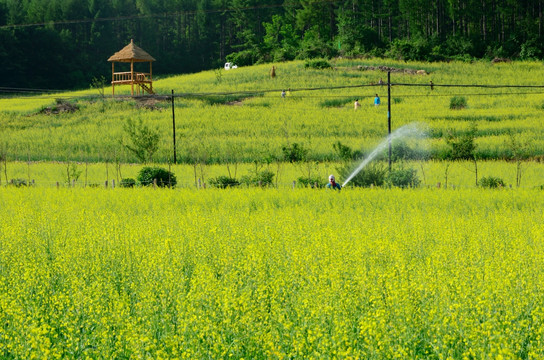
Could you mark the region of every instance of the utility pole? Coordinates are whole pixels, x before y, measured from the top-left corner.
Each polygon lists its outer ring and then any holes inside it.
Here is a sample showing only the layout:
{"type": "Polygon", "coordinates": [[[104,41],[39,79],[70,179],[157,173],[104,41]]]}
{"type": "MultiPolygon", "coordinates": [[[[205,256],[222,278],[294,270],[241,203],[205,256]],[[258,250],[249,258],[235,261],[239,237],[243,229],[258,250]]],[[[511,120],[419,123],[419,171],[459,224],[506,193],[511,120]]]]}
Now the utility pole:
{"type": "Polygon", "coordinates": [[[174,91],[172,88],[172,95],[171,99],[172,105],[172,110],[173,130],[173,161],[175,165],[177,163],[176,154],[176,141],[175,128],[176,130],[175,121],[175,117],[174,98],[174,91]]]}
{"type": "Polygon", "coordinates": [[[392,155],[391,133],[391,81],[390,77],[391,73],[389,71],[388,73],[388,79],[387,83],[388,87],[388,111],[387,115],[388,119],[388,136],[389,150],[388,155],[389,155],[388,159],[389,163],[389,170],[391,173],[392,163],[392,159],[391,161],[392,155]]]}

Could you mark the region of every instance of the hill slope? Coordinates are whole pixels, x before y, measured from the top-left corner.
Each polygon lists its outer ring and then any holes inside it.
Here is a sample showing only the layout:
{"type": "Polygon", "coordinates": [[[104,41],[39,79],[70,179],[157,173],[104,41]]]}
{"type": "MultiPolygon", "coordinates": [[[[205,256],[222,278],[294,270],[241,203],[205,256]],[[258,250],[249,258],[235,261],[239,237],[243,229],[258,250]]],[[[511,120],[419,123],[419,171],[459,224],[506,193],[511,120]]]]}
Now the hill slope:
{"type": "MultiPolygon", "coordinates": [[[[153,157],[156,162],[172,161],[172,114],[169,96],[174,89],[178,161],[218,163],[233,161],[251,162],[283,157],[282,147],[290,148],[295,143],[306,149],[308,160],[335,160],[339,156],[332,145],[339,142],[355,151],[370,152],[387,134],[387,85],[377,85],[380,79],[386,81],[388,74],[377,67],[386,66],[392,70],[392,130],[416,121],[428,137],[424,140],[411,141],[407,146],[436,158],[444,157],[450,147],[445,141],[450,136],[462,136],[475,124],[477,152],[481,158],[508,158],[511,154],[510,139],[526,145],[527,156],[540,156],[544,147],[542,119],[544,99],[541,88],[483,88],[442,86],[455,84],[514,85],[538,85],[544,73],[541,63],[527,62],[505,64],[475,63],[414,63],[374,60],[336,60],[329,69],[315,69],[300,61],[276,64],[276,78],[269,77],[270,65],[243,67],[229,71],[219,70],[159,79],[153,85],[158,95],[154,99],[110,98],[111,89],[105,88],[106,98],[100,98],[96,90],[0,100],[0,143],[9,159],[94,161],[115,160],[132,163],[138,159],[121,144],[130,143],[124,127],[129,119],[157,131],[160,135],[159,148],[153,157]],[[77,107],[76,111],[55,113],[55,99],[61,99],[77,107]],[[453,97],[463,97],[467,105],[465,109],[453,110],[449,106],[453,97]],[[375,108],[373,101],[376,92],[381,98],[381,105],[375,108]],[[355,112],[353,105],[356,98],[363,105],[355,112]],[[415,70],[425,70],[426,75],[415,74],[415,70]],[[431,91],[429,80],[436,84],[431,91]],[[285,99],[281,95],[281,90],[286,90],[285,99]]],[[[128,94],[130,87],[118,87],[115,94],[128,94]]]]}

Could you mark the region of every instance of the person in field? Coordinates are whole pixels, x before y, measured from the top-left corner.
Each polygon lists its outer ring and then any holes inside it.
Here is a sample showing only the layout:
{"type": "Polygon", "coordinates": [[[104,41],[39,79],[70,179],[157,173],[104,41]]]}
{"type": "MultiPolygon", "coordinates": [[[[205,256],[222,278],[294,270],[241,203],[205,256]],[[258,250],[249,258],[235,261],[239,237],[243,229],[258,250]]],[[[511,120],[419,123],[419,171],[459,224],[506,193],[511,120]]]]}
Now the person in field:
{"type": "Polygon", "coordinates": [[[380,104],[381,102],[380,100],[380,96],[379,98],[378,94],[376,94],[374,100],[374,104],[377,108],[380,104]]]}
{"type": "Polygon", "coordinates": [[[341,185],[340,185],[337,183],[336,183],[334,175],[331,174],[329,177],[329,183],[325,186],[329,189],[337,190],[341,190],[341,185]]]}
{"type": "Polygon", "coordinates": [[[354,103],[354,109],[356,110],[361,106],[359,102],[358,103],[358,99],[356,99],[354,103]]]}

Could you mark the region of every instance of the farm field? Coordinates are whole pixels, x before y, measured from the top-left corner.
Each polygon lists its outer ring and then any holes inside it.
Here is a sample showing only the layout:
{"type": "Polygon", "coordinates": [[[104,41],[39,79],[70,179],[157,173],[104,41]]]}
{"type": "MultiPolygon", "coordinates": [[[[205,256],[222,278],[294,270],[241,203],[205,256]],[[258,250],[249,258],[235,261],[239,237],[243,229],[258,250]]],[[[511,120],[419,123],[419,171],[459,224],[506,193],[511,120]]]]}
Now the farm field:
{"type": "MultiPolygon", "coordinates": [[[[541,86],[540,79],[544,77],[544,68],[540,62],[519,62],[503,64],[492,64],[488,62],[464,63],[423,63],[371,59],[331,61],[332,69],[314,69],[299,61],[277,64],[277,76],[272,80],[268,75],[270,65],[260,65],[227,71],[219,70],[159,79],[154,83],[154,88],[163,100],[111,98],[111,87],[104,88],[104,100],[94,88],[83,91],[0,99],[0,149],[13,161],[137,162],[137,158],[123,146],[128,140],[124,127],[129,119],[135,122],[141,121],[159,133],[159,147],[152,160],[159,163],[172,162],[172,112],[169,97],[173,89],[178,96],[175,101],[177,160],[183,163],[223,163],[235,161],[250,163],[267,158],[282,158],[282,147],[296,143],[308,150],[308,161],[334,161],[339,159],[332,146],[338,142],[367,154],[387,136],[387,86],[377,86],[379,79],[387,80],[387,73],[379,70],[359,70],[367,66],[386,66],[399,70],[426,70],[427,75],[398,72],[392,74],[392,130],[415,122],[425,136],[409,146],[435,159],[442,159],[447,155],[447,136],[463,136],[473,124],[477,129],[475,141],[477,156],[482,159],[509,159],[513,153],[509,142],[512,137],[526,146],[526,158],[541,158],[544,141],[542,121],[544,113],[544,94],[541,88],[492,88],[452,87],[448,85],[518,85],[541,86]],[[56,98],[79,108],[74,113],[49,114],[55,107],[56,98]],[[453,97],[463,97],[467,103],[464,109],[449,109],[453,97]],[[379,107],[372,106],[375,93],[379,93],[383,104],[379,107]],[[357,112],[353,108],[355,98],[363,105],[357,112]],[[285,99],[280,96],[282,90],[288,90],[285,99]],[[433,91],[428,85],[431,80],[435,85],[433,91]]],[[[119,87],[119,94],[127,94],[129,87],[119,87]]]]}
{"type": "Polygon", "coordinates": [[[213,190],[89,189],[0,188],[0,358],[231,358],[262,359],[268,358],[455,359],[538,359],[544,357],[544,299],[542,295],[544,243],[543,191],[527,189],[501,190],[467,189],[448,191],[433,189],[357,189],[339,192],[305,189],[290,191],[251,189],[213,190]]]}
{"type": "MultiPolygon", "coordinates": [[[[0,359],[48,358],[185,359],[219,358],[260,359],[544,359],[544,298],[541,290],[544,279],[544,123],[544,68],[540,62],[488,63],[423,63],[370,59],[336,59],[330,69],[309,68],[301,61],[277,64],[277,78],[267,76],[271,64],[155,79],[156,98],[127,98],[129,87],[116,87],[117,98],[99,96],[97,89],[0,99],[0,359]],[[383,187],[353,188],[354,180],[340,192],[307,188],[301,177],[323,186],[333,173],[341,184],[352,169],[384,142],[387,135],[387,87],[377,84],[387,73],[363,68],[384,65],[400,71],[392,73],[392,130],[402,134],[393,140],[393,170],[414,170],[420,183],[412,188],[383,187]],[[175,189],[120,188],[121,179],[136,178],[144,163],[129,148],[128,125],[137,123],[158,134],[158,147],[145,165],[166,167],[178,178],[175,189]],[[239,178],[268,171],[274,175],[271,186],[218,189],[209,184],[219,176],[239,178]],[[470,160],[452,160],[452,153],[474,135],[470,160]],[[177,164],[173,164],[171,90],[175,92],[177,164]],[[475,183],[485,177],[500,178],[505,184],[496,190],[475,183]],[[287,149],[297,144],[303,158],[289,160],[287,149]],[[451,109],[454,98],[465,100],[465,108],[451,109]],[[493,85],[530,85],[534,88],[498,87],[493,85]],[[372,102],[378,92],[383,102],[376,108],[372,102]],[[451,87],[473,83],[490,87],[451,87]],[[62,107],[75,111],[54,114],[62,107]],[[363,105],[354,111],[355,98],[363,105]]],[[[371,165],[386,170],[387,159],[384,147],[371,165]]]]}

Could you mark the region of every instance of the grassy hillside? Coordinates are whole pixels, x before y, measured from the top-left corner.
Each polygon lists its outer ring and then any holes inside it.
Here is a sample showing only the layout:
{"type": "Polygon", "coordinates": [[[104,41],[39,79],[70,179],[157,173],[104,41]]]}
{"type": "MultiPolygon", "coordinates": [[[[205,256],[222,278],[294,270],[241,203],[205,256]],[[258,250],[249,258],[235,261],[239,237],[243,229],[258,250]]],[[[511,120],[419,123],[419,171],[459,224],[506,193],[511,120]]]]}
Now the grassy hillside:
{"type": "MultiPolygon", "coordinates": [[[[479,63],[411,63],[375,60],[336,60],[332,69],[307,69],[304,62],[276,63],[276,78],[269,77],[270,65],[264,65],[157,79],[153,86],[159,95],[169,95],[173,89],[178,96],[175,103],[178,161],[217,163],[232,161],[250,162],[282,157],[281,147],[297,143],[307,149],[309,160],[335,160],[338,156],[331,145],[338,141],[354,150],[369,152],[387,135],[387,86],[371,86],[388,75],[381,70],[360,70],[366,66],[389,66],[397,69],[424,70],[429,74],[392,73],[392,83],[428,85],[431,79],[436,85],[433,91],[429,86],[412,87],[397,85],[392,88],[392,130],[416,121],[428,136],[408,145],[426,152],[436,158],[444,157],[449,148],[445,140],[449,135],[458,136],[467,132],[473,123],[477,126],[476,142],[478,155],[482,158],[508,158],[511,154],[510,139],[525,145],[529,157],[539,157],[544,147],[544,127],[541,120],[544,113],[544,96],[541,89],[441,87],[447,84],[504,84],[541,85],[544,69],[541,63],[529,62],[503,64],[479,63]],[[450,110],[450,100],[456,96],[464,97],[468,106],[460,110],[450,110]],[[378,109],[372,105],[375,92],[381,96],[382,104],[378,109]],[[353,108],[355,98],[363,105],[357,112],[353,108]],[[280,96],[282,88],[288,90],[285,99],[280,96]],[[331,87],[353,86],[349,88],[331,89],[331,87]],[[322,88],[318,90],[300,90],[309,88],[322,88]]],[[[0,145],[10,160],[109,161],[133,162],[138,160],[120,144],[128,142],[123,126],[130,119],[143,122],[160,133],[160,147],[152,159],[157,162],[172,161],[172,114],[169,101],[143,102],[129,98],[101,99],[96,90],[83,91],[32,97],[0,99],[0,145]],[[55,108],[56,98],[79,107],[74,113],[50,114],[45,108],[55,108]]],[[[129,94],[130,87],[117,87],[116,94],[129,94]]],[[[105,88],[105,94],[111,94],[111,88],[105,88]]]]}

